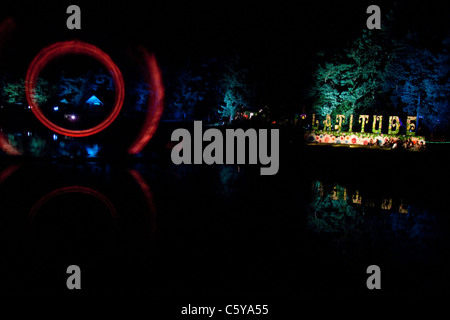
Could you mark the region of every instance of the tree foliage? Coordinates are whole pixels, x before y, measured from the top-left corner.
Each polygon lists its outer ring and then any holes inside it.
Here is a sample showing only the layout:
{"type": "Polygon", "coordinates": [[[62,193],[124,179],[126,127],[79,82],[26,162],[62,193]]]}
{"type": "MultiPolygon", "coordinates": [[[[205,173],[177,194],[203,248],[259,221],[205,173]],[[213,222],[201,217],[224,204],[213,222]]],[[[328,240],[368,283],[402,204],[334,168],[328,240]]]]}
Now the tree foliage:
{"type": "Polygon", "coordinates": [[[313,111],[322,117],[330,113],[334,118],[336,114],[354,114],[389,112],[400,107],[400,111],[409,115],[416,115],[431,131],[450,124],[450,112],[448,102],[450,97],[448,48],[450,40],[445,40],[441,51],[437,50],[433,52],[418,45],[416,35],[410,33],[403,39],[394,38],[388,27],[383,31],[364,30],[361,36],[343,50],[337,52],[330,58],[318,65],[314,75],[314,83],[307,95],[313,99],[313,111]]]}
{"type": "Polygon", "coordinates": [[[93,73],[89,72],[76,77],[69,77],[63,74],[59,78],[57,83],[55,86],[56,95],[61,99],[59,100],[66,99],[70,104],[78,105],[82,103],[86,97],[97,92],[102,89],[111,90],[112,88],[112,81],[110,76],[104,73],[100,72],[93,73]]]}
{"type": "MultiPolygon", "coordinates": [[[[25,82],[23,77],[16,82],[4,82],[2,89],[2,96],[6,103],[13,104],[26,104],[25,87],[25,82]]],[[[33,95],[36,100],[37,104],[41,104],[46,103],[49,97],[48,81],[41,78],[38,78],[34,91],[33,95]]]]}
{"type": "Polygon", "coordinates": [[[247,105],[250,98],[250,92],[246,82],[247,70],[239,67],[239,61],[237,58],[229,61],[229,62],[225,67],[224,75],[221,82],[221,92],[223,96],[223,100],[224,104],[219,111],[222,116],[231,120],[235,115],[238,109],[239,108],[247,105]]]}
{"type": "Polygon", "coordinates": [[[314,99],[313,111],[322,116],[330,113],[333,117],[337,114],[344,114],[347,116],[353,113],[361,113],[370,108],[374,105],[377,94],[379,94],[385,76],[386,68],[391,58],[382,45],[382,41],[373,35],[373,31],[369,30],[364,30],[361,36],[353,42],[351,46],[340,52],[336,52],[330,60],[318,65],[314,77],[314,83],[309,92],[308,95],[314,99]]]}
{"type": "Polygon", "coordinates": [[[440,127],[448,125],[450,121],[450,112],[448,102],[450,98],[449,67],[449,59],[447,54],[439,53],[434,53],[429,50],[420,48],[409,43],[396,57],[396,68],[389,75],[389,83],[393,89],[392,92],[392,98],[395,103],[403,105],[403,111],[411,115],[416,115],[430,130],[435,130],[440,127]]]}
{"type": "Polygon", "coordinates": [[[175,90],[173,95],[173,99],[170,107],[175,113],[182,114],[186,119],[191,117],[195,107],[199,102],[203,100],[204,96],[204,92],[203,79],[200,75],[195,74],[191,69],[185,69],[180,72],[176,82],[175,90]]]}

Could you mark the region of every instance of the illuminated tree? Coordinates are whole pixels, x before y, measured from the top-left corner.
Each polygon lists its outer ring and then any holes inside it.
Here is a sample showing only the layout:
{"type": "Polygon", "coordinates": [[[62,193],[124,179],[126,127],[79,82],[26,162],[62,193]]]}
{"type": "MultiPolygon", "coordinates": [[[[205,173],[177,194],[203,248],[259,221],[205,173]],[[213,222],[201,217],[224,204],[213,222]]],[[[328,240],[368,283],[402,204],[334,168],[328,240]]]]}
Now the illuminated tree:
{"type": "Polygon", "coordinates": [[[112,90],[113,88],[112,80],[110,76],[100,71],[94,73],[88,72],[77,77],[69,77],[64,74],[61,75],[55,89],[56,91],[56,95],[61,99],[66,99],[70,104],[78,105],[84,102],[84,98],[89,95],[94,94],[102,90],[112,90]]]}
{"type": "Polygon", "coordinates": [[[178,115],[182,115],[184,119],[189,118],[192,116],[195,107],[199,102],[203,100],[204,96],[204,91],[203,80],[201,76],[197,75],[196,76],[192,70],[182,70],[179,75],[176,81],[175,88],[173,95],[172,102],[169,107],[178,115]]]}
{"type": "Polygon", "coordinates": [[[146,105],[150,91],[149,87],[147,83],[143,81],[139,82],[137,82],[133,87],[132,91],[136,97],[136,104],[135,109],[138,111],[143,112],[147,110],[146,105]]]}
{"type": "Polygon", "coordinates": [[[429,50],[416,47],[410,44],[404,48],[402,52],[397,56],[397,66],[395,72],[390,73],[389,80],[393,88],[393,99],[402,103],[404,112],[411,115],[416,115],[429,129],[434,130],[441,126],[448,125],[450,118],[450,112],[448,103],[450,96],[449,71],[449,60],[448,55],[430,52],[429,50]]]}
{"type": "Polygon", "coordinates": [[[3,86],[2,94],[6,101],[8,103],[12,104],[19,103],[23,102],[25,98],[24,85],[23,80],[22,82],[8,83],[3,86]]]}
{"type": "Polygon", "coordinates": [[[81,102],[87,88],[87,85],[89,80],[87,76],[79,76],[81,77],[72,78],[63,76],[61,77],[57,86],[58,93],[56,94],[62,99],[66,99],[70,103],[77,105],[81,102]]]}
{"type": "Polygon", "coordinates": [[[230,122],[234,117],[238,109],[243,106],[246,106],[250,97],[250,92],[245,81],[247,74],[247,70],[238,67],[238,60],[237,58],[230,61],[225,67],[224,77],[221,82],[221,91],[223,95],[223,101],[225,104],[221,106],[219,113],[230,122]]]}
{"type": "MultiPolygon", "coordinates": [[[[8,82],[4,83],[2,90],[2,95],[6,102],[10,104],[26,104],[25,89],[24,83],[24,79],[21,79],[17,82],[8,82]]],[[[34,92],[34,96],[38,104],[46,103],[49,97],[48,82],[41,78],[38,78],[34,92]]]]}
{"type": "Polygon", "coordinates": [[[336,114],[344,114],[347,118],[350,114],[357,113],[362,113],[374,105],[376,96],[380,93],[386,70],[385,69],[388,62],[391,57],[386,47],[385,42],[390,46],[391,45],[383,36],[377,35],[372,31],[368,30],[364,30],[362,34],[350,47],[345,49],[341,52],[337,52],[330,60],[318,66],[314,75],[314,84],[308,94],[314,101],[313,111],[323,117],[327,114],[331,114],[333,119],[336,114]]]}

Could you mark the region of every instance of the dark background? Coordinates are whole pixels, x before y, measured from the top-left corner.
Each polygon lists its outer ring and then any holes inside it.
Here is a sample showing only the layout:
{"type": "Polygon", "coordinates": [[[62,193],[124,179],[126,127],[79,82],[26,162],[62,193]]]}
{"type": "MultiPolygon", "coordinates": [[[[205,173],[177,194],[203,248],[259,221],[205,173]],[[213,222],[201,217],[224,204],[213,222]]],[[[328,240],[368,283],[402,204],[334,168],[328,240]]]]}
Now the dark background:
{"type": "MultiPolygon", "coordinates": [[[[14,59],[22,60],[21,66],[24,70],[16,67],[17,72],[25,72],[29,62],[36,53],[45,46],[54,42],[77,38],[97,45],[107,52],[122,51],[137,45],[143,45],[154,52],[163,71],[170,72],[190,60],[238,55],[263,90],[258,93],[264,95],[263,103],[270,103],[293,108],[301,104],[299,96],[311,82],[318,50],[332,51],[344,47],[366,28],[366,21],[369,16],[366,12],[367,7],[374,3],[367,1],[349,2],[345,1],[303,1],[299,3],[278,3],[266,2],[257,4],[223,1],[208,3],[160,1],[77,1],[81,9],[82,30],[67,30],[66,25],[66,8],[75,2],[63,1],[40,2],[14,1],[0,4],[0,19],[13,16],[17,25],[10,45],[3,49],[14,53],[14,59]]],[[[419,42],[430,49],[436,46],[448,32],[449,13],[441,2],[435,1],[414,2],[400,1],[379,1],[382,19],[390,10],[394,10],[394,25],[399,37],[409,31],[417,33],[419,42]]],[[[0,61],[0,65],[11,66],[11,61],[0,61]]]]}
{"type": "MultiPolygon", "coordinates": [[[[323,303],[317,314],[339,298],[344,298],[344,312],[358,300],[373,301],[380,297],[390,301],[448,295],[449,244],[448,191],[448,158],[441,154],[407,153],[380,154],[375,150],[334,150],[330,147],[315,152],[290,145],[287,139],[282,139],[279,174],[268,177],[259,175],[259,166],[237,168],[233,166],[174,166],[167,157],[159,163],[148,161],[113,164],[106,162],[26,162],[2,184],[0,227],[2,295],[151,295],[148,305],[157,308],[156,297],[174,302],[166,311],[175,315],[181,310],[175,303],[185,306],[194,298],[221,304],[254,302],[259,304],[280,302],[288,310],[310,307],[310,300],[323,303]],[[339,234],[314,232],[307,228],[308,208],[312,198],[311,184],[319,180],[332,187],[336,184],[363,191],[378,201],[391,197],[397,203],[405,200],[411,204],[409,214],[371,210],[365,212],[363,225],[351,229],[342,242],[339,234]],[[104,207],[96,199],[68,196],[56,199],[44,207],[34,225],[27,225],[29,208],[44,195],[59,187],[74,184],[86,185],[103,193],[112,200],[118,211],[118,229],[114,227],[104,207]],[[153,226],[142,191],[127,172],[130,167],[140,172],[152,190],[157,213],[157,232],[151,232],[153,226]],[[67,291],[65,267],[77,263],[82,269],[82,291],[67,291]],[[378,264],[382,270],[382,291],[368,291],[365,285],[367,265],[378,264]]],[[[183,65],[187,59],[239,55],[265,89],[264,98],[282,105],[299,106],[301,92],[310,82],[317,51],[339,49],[366,28],[366,8],[373,2],[312,1],[287,4],[267,2],[256,5],[228,2],[195,3],[112,1],[80,2],[83,30],[67,30],[66,25],[68,1],[50,2],[1,1],[0,20],[12,16],[17,23],[10,41],[3,49],[0,66],[23,77],[31,59],[47,44],[76,38],[97,45],[112,55],[142,44],[154,52],[163,71],[168,72],[183,65]]],[[[421,43],[432,49],[448,31],[449,12],[442,3],[428,1],[418,4],[403,2],[378,2],[382,15],[396,5],[396,22],[399,34],[412,30],[418,33],[421,43]]],[[[158,133],[165,144],[171,131],[161,124],[158,133]]],[[[113,59],[121,67],[130,57],[113,59]]],[[[5,161],[0,169],[8,168],[9,162],[5,161]]]]}

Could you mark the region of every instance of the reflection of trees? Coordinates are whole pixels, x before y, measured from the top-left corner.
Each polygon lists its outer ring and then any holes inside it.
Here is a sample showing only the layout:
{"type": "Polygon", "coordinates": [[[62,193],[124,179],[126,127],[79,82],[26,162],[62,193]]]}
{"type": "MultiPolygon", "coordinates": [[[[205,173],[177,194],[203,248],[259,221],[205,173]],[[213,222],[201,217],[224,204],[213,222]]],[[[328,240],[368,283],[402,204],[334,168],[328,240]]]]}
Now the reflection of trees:
{"type": "Polygon", "coordinates": [[[365,249],[371,249],[383,246],[383,254],[388,255],[402,256],[408,259],[418,260],[427,257],[434,252],[434,246],[447,236],[448,232],[446,228],[447,224],[441,222],[446,220],[447,215],[432,210],[410,205],[406,205],[403,198],[395,199],[371,192],[363,192],[365,200],[360,204],[354,203],[354,199],[361,199],[361,194],[357,190],[351,191],[340,185],[325,185],[318,181],[314,181],[312,188],[313,191],[306,218],[307,230],[321,243],[330,241],[337,252],[349,258],[354,254],[362,255],[366,253],[365,249]]]}
{"type": "Polygon", "coordinates": [[[343,253],[347,252],[350,245],[358,243],[365,231],[363,209],[360,205],[354,205],[351,200],[351,196],[347,196],[347,191],[345,187],[338,185],[333,186],[331,190],[316,180],[313,186],[314,192],[313,197],[308,208],[307,222],[307,229],[311,232],[319,237],[323,237],[332,234],[334,245],[343,253]]]}
{"type": "Polygon", "coordinates": [[[315,232],[342,233],[346,233],[355,232],[357,227],[363,222],[363,214],[362,209],[349,203],[347,199],[345,188],[341,186],[336,186],[337,194],[345,195],[345,197],[337,197],[335,193],[325,194],[322,198],[319,194],[310,204],[307,222],[309,228],[315,232]]]}

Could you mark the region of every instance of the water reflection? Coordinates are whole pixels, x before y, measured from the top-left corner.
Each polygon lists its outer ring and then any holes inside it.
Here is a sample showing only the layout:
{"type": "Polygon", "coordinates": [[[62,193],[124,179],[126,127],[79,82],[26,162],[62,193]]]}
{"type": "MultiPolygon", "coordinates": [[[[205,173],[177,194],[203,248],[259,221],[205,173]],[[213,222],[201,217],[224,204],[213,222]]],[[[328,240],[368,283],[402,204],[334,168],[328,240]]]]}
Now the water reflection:
{"type": "MultiPolygon", "coordinates": [[[[321,239],[327,234],[333,235],[331,239],[338,245],[336,253],[347,255],[357,246],[365,246],[366,250],[378,249],[380,243],[390,243],[385,249],[386,258],[389,254],[400,256],[410,261],[428,256],[435,250],[434,243],[444,241],[449,233],[445,226],[448,222],[446,212],[433,210],[418,204],[408,204],[401,194],[394,195],[386,195],[382,191],[364,190],[364,186],[352,186],[314,180],[311,185],[311,192],[307,212],[307,229],[321,239]]],[[[360,249],[352,253],[364,256],[367,252],[360,249]]]]}
{"type": "MultiPolygon", "coordinates": [[[[77,197],[76,195],[87,195],[100,201],[107,209],[113,220],[117,220],[119,215],[125,212],[118,213],[116,207],[117,195],[128,196],[130,185],[134,185],[134,189],[140,189],[140,195],[145,201],[148,206],[144,206],[151,218],[151,230],[156,230],[156,210],[151,189],[145,178],[136,169],[112,168],[110,164],[92,163],[63,165],[54,163],[54,165],[22,165],[18,164],[8,165],[0,171],[0,185],[3,190],[2,200],[11,203],[16,215],[27,212],[31,222],[40,211],[45,211],[46,204],[56,198],[74,194],[75,199],[83,201],[84,197],[77,197]],[[120,186],[123,188],[107,188],[112,182],[115,187],[120,186]],[[44,190],[50,190],[46,194],[44,190]]],[[[59,210],[63,211],[72,204],[66,203],[59,210]]],[[[128,207],[122,203],[123,208],[128,207]]],[[[136,200],[130,197],[130,201],[136,200]]]]}
{"type": "MultiPolygon", "coordinates": [[[[68,194],[83,194],[88,195],[97,199],[101,201],[103,205],[107,208],[112,217],[115,224],[117,223],[117,212],[115,206],[111,203],[110,199],[101,193],[96,190],[87,187],[77,186],[68,186],[59,188],[45,195],[36,202],[31,209],[29,213],[29,219],[31,224],[35,216],[42,208],[48,202],[54,198],[62,196],[68,194]]],[[[70,202],[67,204],[70,205],[70,202]]],[[[79,197],[76,198],[79,199],[79,197]]]]}
{"type": "Polygon", "coordinates": [[[84,294],[116,292],[117,284],[108,280],[128,269],[128,263],[139,265],[132,269],[136,270],[144,266],[137,261],[142,254],[136,254],[133,250],[142,250],[147,255],[151,255],[152,242],[156,231],[156,207],[153,200],[153,193],[148,181],[138,170],[104,163],[46,163],[16,164],[5,166],[0,170],[0,206],[1,210],[0,223],[2,249],[6,263],[1,266],[1,271],[11,275],[11,279],[7,280],[0,291],[5,293],[52,294],[65,292],[65,271],[68,265],[77,264],[84,272],[84,294]],[[96,279],[89,279],[89,274],[95,274],[96,279]]]}
{"type": "Polygon", "coordinates": [[[368,194],[363,198],[361,191],[357,188],[348,189],[347,187],[338,184],[324,185],[324,183],[320,181],[315,181],[312,183],[313,201],[311,205],[315,210],[331,209],[336,212],[344,212],[354,209],[361,212],[364,212],[363,207],[377,208],[390,211],[393,210],[402,213],[408,213],[408,204],[401,198],[395,200],[391,197],[384,197],[378,194],[374,196],[375,195],[368,194]],[[394,202],[397,207],[392,207],[394,202]]]}
{"type": "Polygon", "coordinates": [[[382,183],[375,177],[360,179],[354,175],[320,174],[320,170],[305,172],[294,166],[271,178],[260,176],[258,168],[243,166],[176,166],[166,163],[131,162],[124,164],[100,162],[61,161],[53,163],[32,161],[2,167],[0,171],[0,245],[6,262],[0,266],[2,273],[11,275],[0,289],[21,293],[67,293],[65,268],[77,263],[85,274],[82,293],[152,293],[157,296],[203,295],[234,295],[275,294],[297,296],[352,294],[368,294],[365,285],[365,270],[369,264],[379,264],[383,271],[383,293],[417,293],[439,289],[440,277],[446,274],[449,266],[449,216],[445,206],[433,206],[433,199],[443,198],[448,190],[425,194],[413,184],[392,187],[390,174],[382,183]]]}

